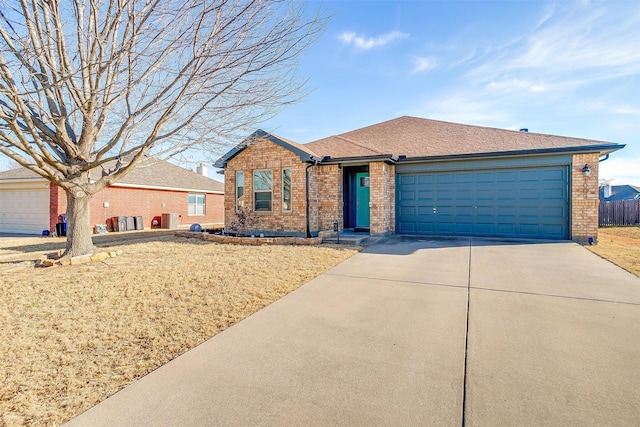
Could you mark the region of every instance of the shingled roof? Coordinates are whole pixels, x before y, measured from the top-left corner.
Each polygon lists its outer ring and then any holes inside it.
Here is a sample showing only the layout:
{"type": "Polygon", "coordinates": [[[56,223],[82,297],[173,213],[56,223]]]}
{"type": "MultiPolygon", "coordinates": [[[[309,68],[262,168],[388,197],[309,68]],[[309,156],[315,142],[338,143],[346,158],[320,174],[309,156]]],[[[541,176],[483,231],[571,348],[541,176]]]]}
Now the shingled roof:
{"type": "Polygon", "coordinates": [[[485,127],[447,122],[421,118],[405,116],[305,144],[308,148],[321,155],[334,158],[353,157],[368,157],[383,154],[392,154],[409,158],[452,157],[468,155],[546,152],[563,151],[581,151],[592,150],[604,153],[614,151],[624,147],[624,145],[601,141],[485,127]]]}
{"type": "MultiPolygon", "coordinates": [[[[220,182],[167,162],[154,158],[147,158],[138,163],[135,168],[113,186],[143,188],[170,189],[189,191],[197,191],[213,193],[224,193],[224,184],[220,182]]],[[[0,181],[13,180],[23,180],[44,179],[30,170],[23,168],[0,172],[0,181]]],[[[94,169],[91,173],[92,179],[98,179],[101,175],[101,169],[94,169]]]]}
{"type": "Polygon", "coordinates": [[[308,161],[314,158],[320,158],[311,148],[308,144],[299,144],[293,141],[265,131],[261,129],[258,129],[239,144],[228,152],[215,162],[214,166],[221,168],[226,167],[226,163],[232,159],[241,152],[259,140],[266,139],[298,155],[301,161],[308,161]]]}

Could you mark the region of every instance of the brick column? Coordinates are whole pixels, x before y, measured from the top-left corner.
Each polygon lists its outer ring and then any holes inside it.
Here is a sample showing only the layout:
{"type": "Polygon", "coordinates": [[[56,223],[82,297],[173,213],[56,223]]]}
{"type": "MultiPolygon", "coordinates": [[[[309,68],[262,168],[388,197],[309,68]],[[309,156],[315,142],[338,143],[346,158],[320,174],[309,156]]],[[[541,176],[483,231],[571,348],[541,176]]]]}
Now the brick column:
{"type": "Polygon", "coordinates": [[[599,153],[592,153],[590,154],[574,154],[571,170],[571,229],[572,239],[577,242],[583,244],[587,244],[590,237],[597,243],[598,229],[598,209],[599,205],[598,188],[598,177],[599,153]],[[586,177],[582,170],[586,163],[592,172],[586,177]]]}
{"type": "Polygon", "coordinates": [[[66,195],[65,191],[56,185],[50,182],[49,187],[50,192],[49,199],[49,232],[55,232],[55,226],[58,221],[58,216],[63,213],[66,213],[66,195]]]}
{"type": "Polygon", "coordinates": [[[382,162],[373,162],[369,164],[370,182],[370,219],[370,234],[374,236],[377,235],[388,235],[393,233],[395,229],[395,177],[394,171],[395,167],[382,162]]]}

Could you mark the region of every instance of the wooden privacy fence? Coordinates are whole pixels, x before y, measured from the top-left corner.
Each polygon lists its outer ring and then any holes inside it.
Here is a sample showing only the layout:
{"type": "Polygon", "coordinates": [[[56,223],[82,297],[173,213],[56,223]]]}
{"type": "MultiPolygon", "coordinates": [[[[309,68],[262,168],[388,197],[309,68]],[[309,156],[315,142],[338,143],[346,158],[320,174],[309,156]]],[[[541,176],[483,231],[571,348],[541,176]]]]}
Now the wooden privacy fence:
{"type": "Polygon", "coordinates": [[[616,226],[623,226],[640,225],[640,199],[635,200],[626,200],[606,202],[602,200],[599,204],[599,227],[616,226]]]}

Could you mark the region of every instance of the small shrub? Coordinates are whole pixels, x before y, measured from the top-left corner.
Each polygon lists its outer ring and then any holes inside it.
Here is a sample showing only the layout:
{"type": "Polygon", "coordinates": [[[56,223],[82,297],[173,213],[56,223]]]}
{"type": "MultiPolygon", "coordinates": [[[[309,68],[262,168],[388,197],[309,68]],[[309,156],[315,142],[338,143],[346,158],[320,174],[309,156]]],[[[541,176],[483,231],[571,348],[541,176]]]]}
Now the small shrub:
{"type": "Polygon", "coordinates": [[[256,223],[258,219],[255,214],[249,208],[244,208],[237,212],[234,220],[230,222],[231,227],[237,231],[237,236],[248,236],[248,230],[252,228],[256,223]]]}

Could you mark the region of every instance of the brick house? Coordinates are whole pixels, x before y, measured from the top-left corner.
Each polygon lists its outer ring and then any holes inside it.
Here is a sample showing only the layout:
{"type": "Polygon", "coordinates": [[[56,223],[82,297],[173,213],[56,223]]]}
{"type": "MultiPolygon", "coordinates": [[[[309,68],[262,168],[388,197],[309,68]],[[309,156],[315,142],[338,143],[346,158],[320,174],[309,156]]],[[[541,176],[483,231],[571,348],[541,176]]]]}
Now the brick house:
{"type": "Polygon", "coordinates": [[[620,144],[576,138],[465,125],[406,116],[302,145],[259,130],[218,160],[216,166],[225,169],[225,227],[230,229],[237,212],[247,208],[255,219],[252,232],[268,235],[314,236],[321,232],[332,230],[335,221],[340,228],[367,231],[372,235],[405,234],[490,236],[586,241],[590,238],[597,239],[598,215],[598,165],[601,157],[624,147],[620,144]]]}
{"type": "MultiPolygon", "coordinates": [[[[206,176],[206,167],[200,166],[198,174],[167,162],[154,159],[148,159],[141,162],[121,180],[97,193],[92,199],[90,208],[92,225],[105,223],[115,216],[142,216],[144,228],[151,228],[153,217],[161,217],[163,213],[176,213],[178,218],[178,226],[196,223],[203,224],[222,224],[224,220],[224,184],[206,176]]],[[[0,173],[0,232],[39,234],[44,230],[54,231],[60,214],[66,213],[67,202],[64,190],[26,169],[21,168],[0,173]]]]}
{"type": "Polygon", "coordinates": [[[640,200],[640,187],[631,185],[611,185],[611,182],[607,182],[600,186],[599,193],[599,201],[608,202],[630,200],[640,200]]]}

